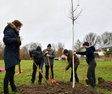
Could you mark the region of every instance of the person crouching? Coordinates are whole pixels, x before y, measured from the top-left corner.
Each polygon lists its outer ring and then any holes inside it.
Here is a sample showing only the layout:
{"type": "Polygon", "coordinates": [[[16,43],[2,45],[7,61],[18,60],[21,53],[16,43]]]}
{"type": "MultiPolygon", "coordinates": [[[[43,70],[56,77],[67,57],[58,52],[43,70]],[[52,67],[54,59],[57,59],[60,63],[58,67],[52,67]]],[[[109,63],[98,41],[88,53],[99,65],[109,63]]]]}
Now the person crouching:
{"type": "Polygon", "coordinates": [[[38,65],[39,67],[39,77],[38,84],[41,84],[42,82],[42,70],[44,61],[43,54],[41,50],[41,48],[39,45],[37,48],[29,51],[30,56],[33,61],[33,69],[31,83],[34,84],[35,80],[35,78],[38,65]]]}
{"type": "MultiPolygon", "coordinates": [[[[69,50],[65,49],[63,53],[65,53],[63,54],[67,56],[68,65],[65,69],[66,72],[71,66],[71,75],[70,82],[73,82],[73,64],[72,66],[73,62],[72,64],[73,60],[73,54],[71,50],[69,50]]],[[[77,75],[77,69],[80,62],[79,61],[78,57],[75,55],[74,56],[74,61],[75,75],[75,82],[78,83],[79,83],[79,79],[77,75]]]]}

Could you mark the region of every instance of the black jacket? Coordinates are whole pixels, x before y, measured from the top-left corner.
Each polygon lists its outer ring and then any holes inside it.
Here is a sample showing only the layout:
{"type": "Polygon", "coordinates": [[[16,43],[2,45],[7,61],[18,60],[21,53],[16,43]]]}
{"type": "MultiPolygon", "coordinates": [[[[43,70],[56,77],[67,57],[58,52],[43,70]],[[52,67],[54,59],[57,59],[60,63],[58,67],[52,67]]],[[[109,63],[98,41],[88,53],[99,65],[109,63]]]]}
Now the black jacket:
{"type": "Polygon", "coordinates": [[[78,54],[82,55],[86,55],[86,60],[88,64],[93,60],[95,59],[94,53],[95,49],[95,48],[96,47],[92,46],[88,48],[87,48],[85,52],[75,52],[78,54]]]}
{"type": "Polygon", "coordinates": [[[42,52],[39,54],[36,53],[36,49],[32,50],[29,50],[29,54],[30,56],[38,66],[39,64],[41,69],[42,68],[44,63],[44,56],[42,52]]]}
{"type": "Polygon", "coordinates": [[[4,34],[3,41],[5,45],[4,52],[4,57],[5,65],[5,69],[7,69],[20,63],[19,48],[19,47],[21,44],[22,43],[18,42],[19,32],[20,31],[18,31],[14,28],[13,27],[11,23],[7,25],[4,30],[4,34]]]}

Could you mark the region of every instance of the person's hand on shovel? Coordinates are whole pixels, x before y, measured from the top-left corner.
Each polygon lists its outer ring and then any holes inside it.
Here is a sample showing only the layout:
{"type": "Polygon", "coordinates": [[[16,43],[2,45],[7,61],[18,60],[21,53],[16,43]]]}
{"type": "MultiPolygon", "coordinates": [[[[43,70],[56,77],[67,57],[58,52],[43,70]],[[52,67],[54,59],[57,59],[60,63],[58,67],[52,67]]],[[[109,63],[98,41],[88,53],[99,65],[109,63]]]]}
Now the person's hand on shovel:
{"type": "Polygon", "coordinates": [[[46,56],[48,53],[48,51],[46,51],[45,54],[46,56]]]}
{"type": "Polygon", "coordinates": [[[73,55],[76,55],[76,52],[74,50],[73,55]]]}
{"type": "Polygon", "coordinates": [[[42,69],[39,69],[39,72],[42,73],[42,69]]]}
{"type": "Polygon", "coordinates": [[[50,55],[48,54],[45,56],[50,57],[50,55]]]}

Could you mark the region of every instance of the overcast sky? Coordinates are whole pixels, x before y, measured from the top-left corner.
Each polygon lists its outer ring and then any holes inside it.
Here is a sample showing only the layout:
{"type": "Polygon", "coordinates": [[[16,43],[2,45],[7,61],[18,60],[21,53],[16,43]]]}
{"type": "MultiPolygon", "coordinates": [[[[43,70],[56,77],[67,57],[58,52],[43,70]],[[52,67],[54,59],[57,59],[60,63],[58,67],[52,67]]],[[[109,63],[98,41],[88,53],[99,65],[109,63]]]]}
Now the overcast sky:
{"type": "MultiPolygon", "coordinates": [[[[69,48],[69,50],[72,46],[72,32],[71,27],[72,29],[71,21],[68,17],[70,16],[70,0],[0,0],[0,41],[2,41],[3,35],[3,30],[4,28],[7,24],[7,22],[10,22],[16,19],[20,20],[23,24],[24,25],[21,30],[20,33],[23,39],[22,41],[23,45],[27,43],[34,42],[42,43],[41,44],[44,49],[46,47],[48,43],[55,43],[62,42],[65,46],[65,48],[69,48]]],[[[75,25],[75,40],[79,39],[82,41],[84,37],[87,33],[92,32],[99,34],[99,35],[106,31],[112,31],[112,0],[80,0],[80,6],[79,10],[81,9],[83,10],[75,25]]],[[[77,0],[74,0],[74,2],[77,2],[77,0]]]]}

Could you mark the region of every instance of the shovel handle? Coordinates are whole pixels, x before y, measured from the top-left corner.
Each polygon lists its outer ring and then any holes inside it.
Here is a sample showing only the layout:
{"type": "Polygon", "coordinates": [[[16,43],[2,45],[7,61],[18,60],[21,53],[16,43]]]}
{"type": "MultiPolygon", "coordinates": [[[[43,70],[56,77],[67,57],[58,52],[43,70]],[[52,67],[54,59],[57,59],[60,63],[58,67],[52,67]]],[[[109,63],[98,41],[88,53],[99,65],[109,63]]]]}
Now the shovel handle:
{"type": "MultiPolygon", "coordinates": [[[[45,77],[42,72],[39,71],[39,74],[40,72],[42,76],[47,84],[48,84],[48,83],[45,77]]],[[[34,62],[34,58],[33,61],[33,62],[38,69],[38,65],[34,62]]]]}
{"type": "Polygon", "coordinates": [[[47,57],[49,66],[50,72],[50,77],[52,80],[52,74],[50,61],[49,57],[47,57]]]}
{"type": "Polygon", "coordinates": [[[21,73],[21,65],[20,64],[18,65],[19,69],[19,73],[21,73]]]}
{"type": "MultiPolygon", "coordinates": [[[[20,62],[18,66],[19,68],[19,73],[21,73],[21,67],[20,62]]],[[[19,47],[19,60],[20,58],[20,45],[19,47]]]]}

